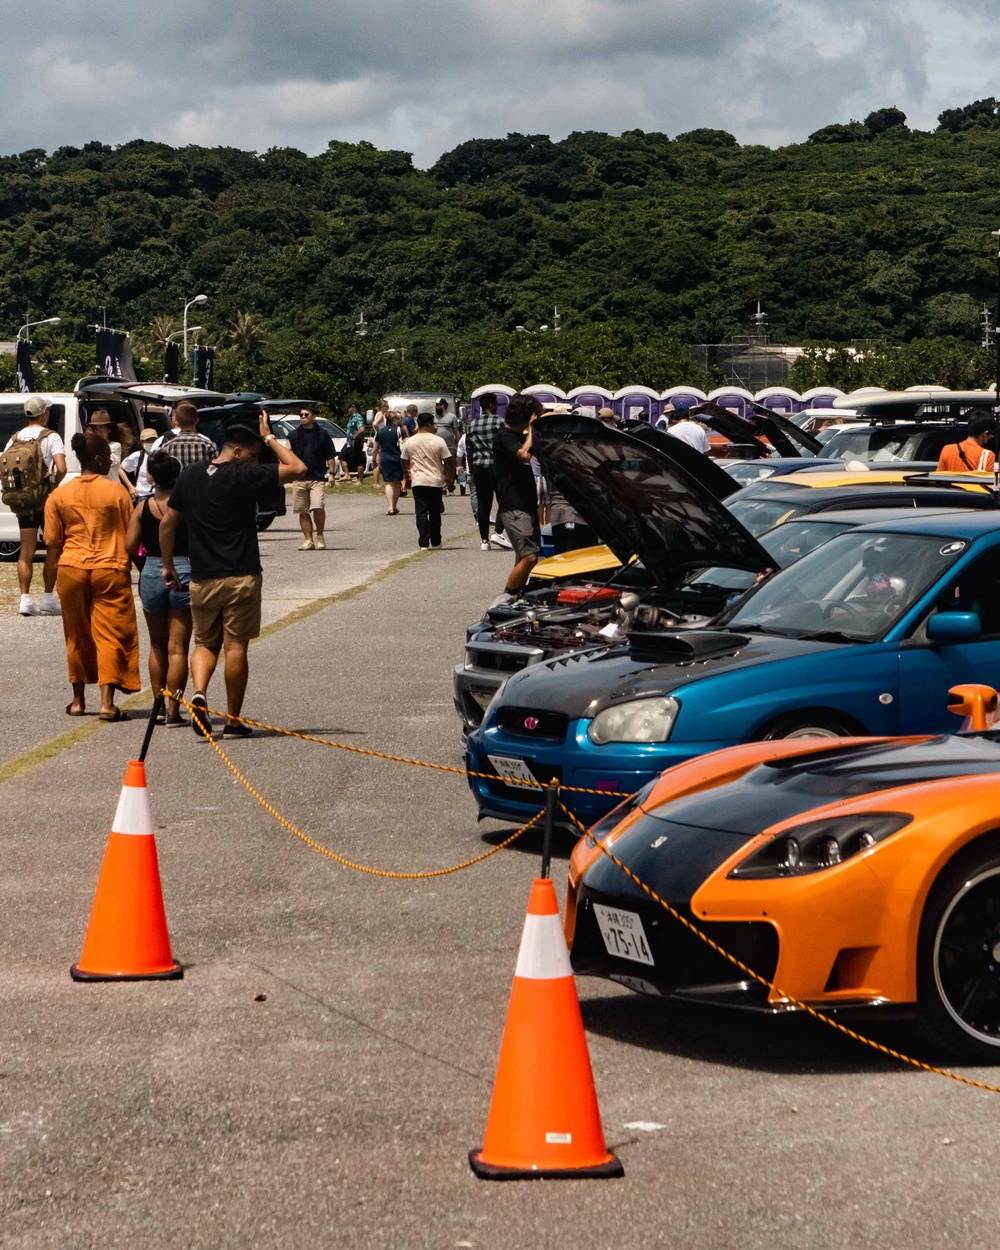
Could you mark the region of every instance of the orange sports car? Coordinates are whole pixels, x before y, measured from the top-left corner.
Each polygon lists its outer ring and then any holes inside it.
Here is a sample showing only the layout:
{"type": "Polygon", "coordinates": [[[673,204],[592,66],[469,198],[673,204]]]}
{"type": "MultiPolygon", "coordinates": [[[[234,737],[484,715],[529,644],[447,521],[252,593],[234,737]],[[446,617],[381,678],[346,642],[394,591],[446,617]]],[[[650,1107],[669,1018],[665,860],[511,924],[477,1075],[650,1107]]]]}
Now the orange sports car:
{"type": "Polygon", "coordinates": [[[1000,732],[985,728],[996,709],[997,693],[988,687],[957,687],[949,697],[952,710],[972,717],[973,732],[908,738],[765,741],[736,746],[675,766],[596,825],[572,852],[566,925],[575,972],[609,978],[638,992],[780,1012],[807,1005],[827,1012],[883,1007],[914,1014],[925,1031],[957,1055],[977,1061],[1000,1061],[1000,732]],[[691,924],[769,983],[763,985],[732,964],[648,895],[628,873],[648,886],[691,924]],[[599,840],[629,873],[597,847],[599,840]]]}

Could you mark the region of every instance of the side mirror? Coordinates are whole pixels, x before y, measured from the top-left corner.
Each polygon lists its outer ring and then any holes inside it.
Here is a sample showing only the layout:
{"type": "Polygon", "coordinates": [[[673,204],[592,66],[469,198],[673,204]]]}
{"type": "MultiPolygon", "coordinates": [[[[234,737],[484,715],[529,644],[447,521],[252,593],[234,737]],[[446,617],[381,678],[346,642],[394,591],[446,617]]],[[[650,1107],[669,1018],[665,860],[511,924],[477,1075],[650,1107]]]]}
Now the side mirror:
{"type": "Polygon", "coordinates": [[[970,640],[979,637],[982,631],[980,619],[977,613],[950,611],[938,613],[930,617],[926,631],[928,639],[933,642],[951,643],[970,640]]]}

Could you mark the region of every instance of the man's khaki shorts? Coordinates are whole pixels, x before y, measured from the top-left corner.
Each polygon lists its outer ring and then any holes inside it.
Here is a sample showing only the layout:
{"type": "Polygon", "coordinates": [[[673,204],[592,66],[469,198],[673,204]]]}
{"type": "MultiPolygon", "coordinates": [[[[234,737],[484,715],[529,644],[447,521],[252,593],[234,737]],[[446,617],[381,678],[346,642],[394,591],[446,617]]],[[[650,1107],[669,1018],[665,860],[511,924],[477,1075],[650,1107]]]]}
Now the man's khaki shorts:
{"type": "Polygon", "coordinates": [[[202,580],[190,582],[191,610],[195,643],[217,652],[225,640],[246,642],[260,635],[261,621],[262,577],[258,574],[202,580]]]}
{"type": "Polygon", "coordinates": [[[297,481],[292,483],[292,507],[293,513],[298,514],[325,508],[325,481],[297,481]]]}

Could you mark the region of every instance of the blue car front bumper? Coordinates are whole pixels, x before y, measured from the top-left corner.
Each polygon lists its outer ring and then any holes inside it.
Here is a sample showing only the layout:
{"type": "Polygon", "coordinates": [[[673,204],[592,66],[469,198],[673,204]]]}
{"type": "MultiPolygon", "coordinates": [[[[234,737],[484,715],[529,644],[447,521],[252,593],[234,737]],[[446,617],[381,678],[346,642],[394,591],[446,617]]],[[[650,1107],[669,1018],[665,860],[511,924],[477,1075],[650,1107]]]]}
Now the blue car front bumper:
{"type": "MultiPolygon", "coordinates": [[[[502,731],[494,725],[477,730],[470,736],[466,754],[466,769],[480,776],[470,776],[469,782],[481,816],[524,823],[543,806],[542,793],[528,786],[511,784],[502,778],[490,758],[524,762],[533,778],[543,783],[554,778],[564,787],[579,787],[582,792],[565,791],[561,800],[582,823],[589,826],[621,802],[621,793],[633,794],[669,768],[716,749],[734,745],[730,742],[624,743],[595,746],[587,736],[588,720],[571,721],[563,741],[540,741],[502,731]]],[[[560,823],[572,827],[563,815],[560,823]]]]}

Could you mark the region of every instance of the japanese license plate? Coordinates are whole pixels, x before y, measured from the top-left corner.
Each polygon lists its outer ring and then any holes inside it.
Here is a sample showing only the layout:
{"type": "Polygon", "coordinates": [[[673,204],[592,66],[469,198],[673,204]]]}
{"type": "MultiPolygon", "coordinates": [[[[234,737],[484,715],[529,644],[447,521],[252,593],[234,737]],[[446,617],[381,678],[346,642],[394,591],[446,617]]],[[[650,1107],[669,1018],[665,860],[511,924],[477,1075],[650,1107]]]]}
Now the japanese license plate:
{"type": "Polygon", "coordinates": [[[654,962],[640,916],[632,912],[594,903],[593,908],[606,949],[610,955],[653,966],[654,962]]]}
{"type": "Polygon", "coordinates": [[[524,782],[535,782],[536,778],[530,771],[525,761],[517,758],[489,755],[488,759],[498,776],[506,780],[512,779],[524,782]]]}

